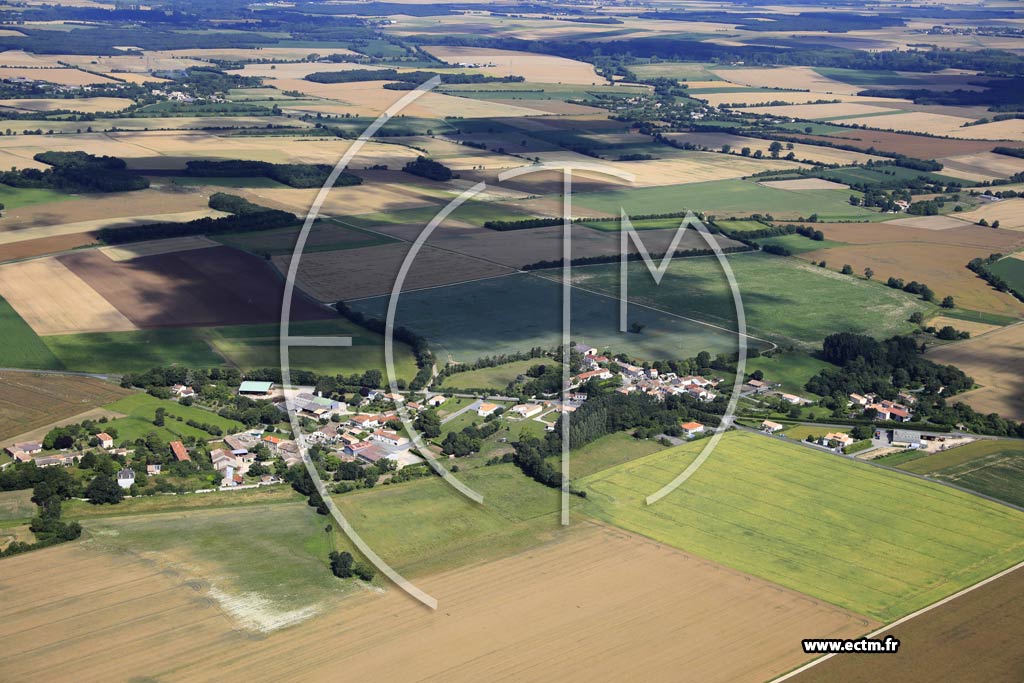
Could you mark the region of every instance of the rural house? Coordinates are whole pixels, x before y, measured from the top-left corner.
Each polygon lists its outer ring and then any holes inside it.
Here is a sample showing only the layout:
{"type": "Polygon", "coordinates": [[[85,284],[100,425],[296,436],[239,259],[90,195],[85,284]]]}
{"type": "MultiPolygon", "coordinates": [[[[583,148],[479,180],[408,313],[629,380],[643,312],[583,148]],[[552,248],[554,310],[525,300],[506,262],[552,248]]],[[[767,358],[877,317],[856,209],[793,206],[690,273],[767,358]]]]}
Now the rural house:
{"type": "Polygon", "coordinates": [[[683,423],[680,425],[685,435],[689,438],[691,438],[700,433],[704,432],[705,426],[701,423],[692,421],[683,423]]]}
{"type": "Polygon", "coordinates": [[[113,437],[103,431],[95,435],[99,442],[99,446],[104,449],[111,449],[114,445],[114,441],[113,437]]]}
{"type": "Polygon", "coordinates": [[[128,489],[135,483],[135,470],[128,468],[124,468],[119,471],[117,475],[117,482],[120,487],[124,489],[128,489]]]}
{"type": "Polygon", "coordinates": [[[486,403],[481,403],[477,410],[478,416],[483,417],[487,417],[495,413],[499,409],[500,405],[484,402],[486,403]]]}
{"type": "Polygon", "coordinates": [[[761,430],[767,433],[771,434],[775,433],[784,429],[784,425],[773,421],[768,420],[764,420],[761,424],[761,430]]]}
{"type": "Polygon", "coordinates": [[[173,454],[177,461],[181,462],[184,461],[190,461],[190,457],[188,452],[181,441],[172,441],[169,445],[173,454]]]}

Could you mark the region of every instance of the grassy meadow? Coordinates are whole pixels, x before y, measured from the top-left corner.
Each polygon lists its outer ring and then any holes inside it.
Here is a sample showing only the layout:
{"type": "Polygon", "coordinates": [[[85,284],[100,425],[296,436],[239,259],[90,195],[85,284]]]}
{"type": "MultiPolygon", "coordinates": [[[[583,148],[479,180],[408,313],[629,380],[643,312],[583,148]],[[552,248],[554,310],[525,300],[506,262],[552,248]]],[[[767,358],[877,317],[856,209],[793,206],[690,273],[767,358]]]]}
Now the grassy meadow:
{"type": "Polygon", "coordinates": [[[890,621],[1004,569],[1024,558],[1024,515],[961,492],[753,434],[733,433],[727,434],[711,457],[684,485],[654,505],[646,506],[643,499],[671,480],[693,460],[702,443],[672,448],[593,475],[578,483],[589,494],[576,510],[622,527],[883,621],[890,621]]]}
{"type": "Polygon", "coordinates": [[[43,341],[10,305],[6,300],[0,298],[0,330],[3,330],[3,343],[0,347],[0,367],[8,367],[34,369],[62,369],[62,363],[47,346],[43,341]]]}

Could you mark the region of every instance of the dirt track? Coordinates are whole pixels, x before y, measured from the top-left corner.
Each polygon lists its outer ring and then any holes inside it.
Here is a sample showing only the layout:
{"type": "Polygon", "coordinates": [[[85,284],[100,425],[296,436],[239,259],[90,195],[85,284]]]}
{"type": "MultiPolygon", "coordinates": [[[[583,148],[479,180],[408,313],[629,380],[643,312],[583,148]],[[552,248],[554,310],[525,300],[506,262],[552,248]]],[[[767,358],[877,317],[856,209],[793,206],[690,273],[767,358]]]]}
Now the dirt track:
{"type": "Polygon", "coordinates": [[[850,638],[874,625],[856,615],[624,532],[594,525],[574,527],[558,541],[503,560],[445,573],[422,581],[422,587],[441,599],[440,609],[433,613],[394,589],[355,596],[304,623],[254,639],[231,624],[205,595],[203,583],[146,561],[106,555],[77,543],[0,561],[6,578],[0,590],[0,635],[5,641],[4,675],[16,680],[76,681],[144,677],[150,680],[400,681],[582,680],[762,681],[807,661],[798,643],[807,633],[850,638]],[[111,657],[112,647],[125,649],[131,656],[111,657]]]}

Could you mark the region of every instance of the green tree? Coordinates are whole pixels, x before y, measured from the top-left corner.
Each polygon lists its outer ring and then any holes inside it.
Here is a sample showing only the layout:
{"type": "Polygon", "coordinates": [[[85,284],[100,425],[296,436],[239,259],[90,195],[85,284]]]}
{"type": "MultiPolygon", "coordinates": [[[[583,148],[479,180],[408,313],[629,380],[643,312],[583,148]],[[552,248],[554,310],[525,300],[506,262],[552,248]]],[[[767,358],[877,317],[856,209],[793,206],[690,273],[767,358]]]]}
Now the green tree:
{"type": "Polygon", "coordinates": [[[353,556],[347,551],[338,552],[334,551],[329,554],[331,571],[337,578],[350,578],[353,574],[352,565],[353,567],[353,556]]]}
{"type": "Polygon", "coordinates": [[[841,270],[842,274],[849,275],[853,273],[852,267],[848,264],[844,264],[841,270]]]}
{"type": "Polygon", "coordinates": [[[955,307],[955,301],[953,296],[947,296],[942,299],[941,306],[942,308],[951,309],[955,307]]]}
{"type": "Polygon", "coordinates": [[[86,489],[85,494],[91,504],[97,505],[102,504],[117,504],[123,499],[124,495],[123,489],[119,486],[115,478],[110,475],[98,474],[90,483],[86,489]]]}

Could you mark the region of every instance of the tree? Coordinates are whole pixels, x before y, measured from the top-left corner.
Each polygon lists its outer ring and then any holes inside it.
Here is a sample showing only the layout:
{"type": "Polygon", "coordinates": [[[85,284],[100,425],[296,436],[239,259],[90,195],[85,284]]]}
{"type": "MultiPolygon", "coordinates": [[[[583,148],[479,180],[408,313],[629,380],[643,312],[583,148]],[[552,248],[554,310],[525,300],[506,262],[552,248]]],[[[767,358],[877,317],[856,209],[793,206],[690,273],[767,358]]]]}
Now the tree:
{"type": "Polygon", "coordinates": [[[772,158],[778,158],[779,155],[783,148],[783,144],[778,141],[773,141],[769,147],[769,151],[772,158]]]}
{"type": "Polygon", "coordinates": [[[951,309],[955,307],[955,301],[953,296],[947,296],[942,299],[941,306],[942,308],[951,309]]]}
{"type": "Polygon", "coordinates": [[[847,275],[851,275],[853,272],[852,268],[853,267],[848,264],[844,264],[841,270],[841,273],[847,275]]]}
{"type": "Polygon", "coordinates": [[[432,409],[423,412],[418,415],[415,421],[414,426],[428,438],[435,438],[441,434],[441,421],[436,411],[432,409]]]}
{"type": "Polygon", "coordinates": [[[1000,227],[1000,222],[999,220],[995,220],[991,225],[992,228],[997,229],[1000,227]]]}
{"type": "Polygon", "coordinates": [[[915,311],[909,318],[909,322],[916,324],[920,324],[923,323],[923,313],[919,311],[915,311]]]}
{"type": "Polygon", "coordinates": [[[864,269],[864,275],[866,279],[870,280],[873,278],[874,272],[870,267],[864,269]]]}
{"type": "Polygon", "coordinates": [[[110,475],[98,474],[90,483],[86,489],[85,494],[91,504],[97,505],[102,504],[117,504],[123,499],[124,495],[123,489],[119,486],[115,478],[110,475]]]}
{"type": "Polygon", "coordinates": [[[352,565],[353,567],[353,557],[348,551],[338,552],[334,551],[329,554],[331,571],[337,578],[350,578],[353,574],[352,565]]]}
{"type": "Polygon", "coordinates": [[[749,157],[751,154],[751,148],[749,147],[743,147],[741,150],[741,155],[745,157],[749,157]]]}

